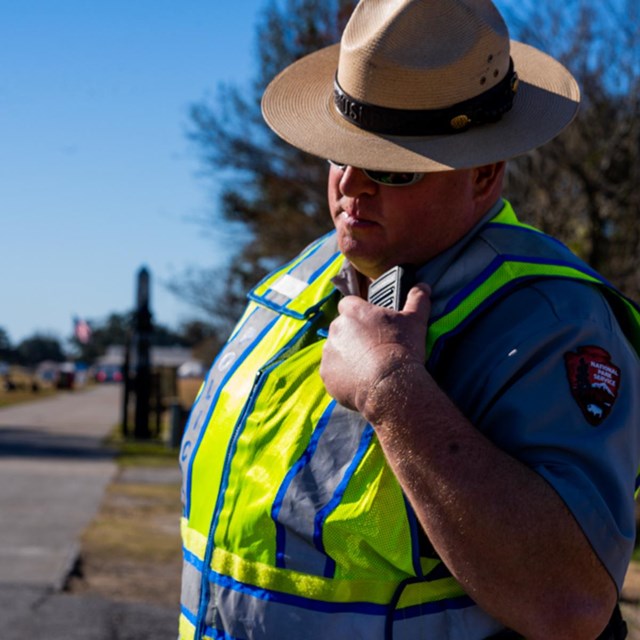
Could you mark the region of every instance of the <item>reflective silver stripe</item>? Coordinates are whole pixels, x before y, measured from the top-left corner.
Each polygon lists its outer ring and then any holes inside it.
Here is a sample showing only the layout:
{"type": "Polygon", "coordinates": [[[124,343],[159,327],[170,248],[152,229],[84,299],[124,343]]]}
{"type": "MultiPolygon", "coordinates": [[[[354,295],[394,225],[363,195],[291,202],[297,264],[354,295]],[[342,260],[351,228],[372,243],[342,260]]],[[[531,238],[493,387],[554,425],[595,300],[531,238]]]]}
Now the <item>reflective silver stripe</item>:
{"type": "MultiPolygon", "coordinates": [[[[335,257],[338,251],[337,244],[335,237],[335,232],[331,232],[328,236],[323,237],[315,247],[310,250],[308,255],[303,258],[299,263],[289,270],[283,270],[283,275],[286,274],[302,282],[309,283],[313,281],[319,269],[324,270],[325,266],[335,257]]],[[[262,297],[280,307],[285,305],[295,296],[288,296],[271,288],[262,297]]]]}
{"type": "Polygon", "coordinates": [[[332,231],[321,239],[316,248],[303,260],[290,271],[291,276],[310,282],[318,270],[326,264],[338,251],[337,241],[335,231],[332,231]]]}
{"type": "Polygon", "coordinates": [[[582,263],[566,246],[556,239],[537,230],[515,224],[488,221],[480,232],[480,236],[486,240],[492,248],[490,250],[495,256],[497,247],[500,254],[513,254],[521,256],[527,256],[537,259],[551,259],[563,256],[565,260],[582,263]]]}
{"type": "Polygon", "coordinates": [[[185,560],[183,563],[182,575],[181,598],[181,605],[189,611],[194,617],[197,613],[200,601],[201,587],[201,573],[196,566],[185,560]]]}
{"type": "Polygon", "coordinates": [[[503,628],[501,624],[487,615],[467,598],[426,604],[420,609],[392,613],[386,607],[356,603],[351,605],[331,604],[257,589],[254,596],[249,589],[237,584],[234,588],[212,584],[212,596],[206,618],[209,635],[216,637],[215,631],[223,632],[234,638],[250,640],[272,640],[276,638],[291,638],[309,640],[326,640],[330,638],[353,640],[357,639],[368,640],[388,637],[385,632],[391,627],[393,640],[481,640],[503,628]],[[390,614],[394,619],[388,623],[390,614]]]}
{"type": "Polygon", "coordinates": [[[489,221],[480,230],[478,235],[473,237],[471,242],[463,249],[465,257],[464,263],[445,270],[437,283],[438,296],[432,300],[431,319],[438,318],[452,302],[453,298],[458,296],[470,286],[466,265],[474,264],[474,273],[481,274],[493,264],[498,257],[508,260],[508,256],[517,256],[520,261],[530,258],[535,264],[541,261],[562,261],[583,270],[587,266],[567,249],[564,245],[555,239],[532,229],[513,224],[489,221]],[[448,292],[448,295],[442,296],[442,292],[448,292]]]}
{"type": "MultiPolygon", "coordinates": [[[[385,606],[361,603],[345,604],[333,604],[257,589],[220,577],[220,581],[229,583],[229,587],[210,583],[212,597],[206,615],[206,625],[239,638],[249,638],[257,640],[289,637],[310,640],[325,640],[332,631],[334,638],[384,638],[389,612],[385,606]]],[[[392,624],[394,640],[412,640],[419,638],[458,640],[480,640],[503,629],[501,624],[489,616],[466,597],[434,602],[395,611],[392,624]]],[[[193,621],[199,608],[201,572],[192,564],[185,560],[183,571],[182,602],[183,612],[193,621]]]]}
{"type": "Polygon", "coordinates": [[[392,636],[394,640],[423,638],[431,640],[481,640],[504,629],[504,626],[492,618],[476,605],[459,608],[454,607],[435,613],[422,613],[394,620],[392,636]]]}
{"type": "Polygon", "coordinates": [[[185,508],[185,515],[189,515],[190,497],[191,466],[201,440],[207,426],[217,398],[217,392],[223,385],[225,379],[238,365],[249,352],[260,342],[259,338],[266,327],[278,317],[274,312],[263,307],[258,307],[247,318],[244,323],[225,346],[214,362],[207,376],[204,388],[198,397],[191,411],[182,440],[179,460],[182,471],[182,497],[185,508]]]}
{"type": "Polygon", "coordinates": [[[338,489],[345,480],[345,476],[362,446],[367,423],[358,413],[344,408],[332,401],[321,419],[307,449],[285,479],[281,491],[285,491],[280,504],[274,504],[274,514],[277,525],[277,566],[315,575],[331,577],[333,562],[325,555],[322,543],[322,525],[335,505],[332,501],[339,502],[338,489]]]}
{"type": "MultiPolygon", "coordinates": [[[[217,392],[223,385],[226,378],[248,352],[260,344],[260,335],[268,325],[279,317],[272,309],[259,306],[246,318],[244,324],[235,331],[214,362],[205,381],[205,386],[192,408],[181,443],[180,462],[183,476],[182,497],[185,508],[185,515],[189,516],[191,467],[200,441],[207,426],[217,397],[217,392]]],[[[336,255],[337,245],[334,232],[322,238],[303,260],[289,272],[293,277],[307,281],[314,278],[319,269],[324,268],[331,257],[336,255]]]]}
{"type": "MultiPolygon", "coordinates": [[[[308,609],[275,600],[267,602],[238,591],[218,587],[215,596],[218,605],[215,610],[211,607],[207,616],[207,622],[215,621],[214,628],[225,632],[234,638],[253,640],[270,640],[287,638],[305,640],[325,640],[329,638],[354,640],[358,639],[367,640],[384,637],[386,615],[369,615],[352,611],[334,612],[308,609]]],[[[319,608],[324,603],[318,603],[319,608]]]]}

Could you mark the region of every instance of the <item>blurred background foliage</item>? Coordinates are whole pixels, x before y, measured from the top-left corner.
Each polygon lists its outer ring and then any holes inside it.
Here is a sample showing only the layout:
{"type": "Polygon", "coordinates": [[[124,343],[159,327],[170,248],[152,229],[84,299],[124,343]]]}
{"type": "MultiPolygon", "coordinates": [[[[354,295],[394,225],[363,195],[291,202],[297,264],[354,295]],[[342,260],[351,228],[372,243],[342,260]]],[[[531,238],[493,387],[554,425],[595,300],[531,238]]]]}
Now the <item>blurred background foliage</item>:
{"type": "MultiPolygon", "coordinates": [[[[232,259],[221,268],[192,268],[175,276],[166,286],[200,313],[200,318],[173,331],[158,325],[155,340],[160,344],[199,345],[200,354],[209,362],[245,307],[246,291],[277,265],[294,257],[302,248],[332,227],[326,204],[326,162],[295,149],[273,134],[261,117],[260,100],[267,83],[284,67],[306,54],[337,41],[356,3],[352,0],[267,0],[257,23],[255,38],[255,76],[248,86],[229,84],[219,86],[213,98],[192,104],[188,134],[201,161],[202,172],[212,189],[210,213],[200,221],[203,230],[232,248],[232,259]]],[[[513,38],[532,44],[560,59],[577,78],[584,98],[577,119],[561,135],[537,150],[509,162],[505,195],[511,200],[520,218],[559,238],[630,297],[640,301],[640,224],[640,4],[635,0],[570,0],[560,3],[502,1],[497,3],[505,16],[513,38]]],[[[131,324],[128,314],[116,314],[92,325],[92,343],[84,345],[73,339],[69,342],[76,357],[91,361],[110,341],[121,345],[131,324]]],[[[45,355],[53,360],[61,357],[53,337],[37,335],[18,345],[12,345],[0,327],[0,360],[26,362],[45,355]]]]}
{"type": "MultiPolygon", "coordinates": [[[[514,38],[533,45],[560,59],[576,76],[584,97],[577,119],[563,134],[543,147],[510,162],[505,195],[512,201],[521,219],[559,238],[630,297],[640,300],[640,269],[637,258],[640,247],[640,23],[638,0],[568,0],[563,3],[504,3],[500,5],[514,38]]],[[[294,257],[307,243],[332,228],[326,206],[326,163],[293,148],[272,133],[261,118],[260,98],[270,79],[291,62],[323,46],[336,42],[356,2],[343,0],[272,0],[265,8],[256,33],[258,60],[254,82],[251,87],[220,86],[215,100],[193,104],[191,137],[201,158],[205,175],[222,187],[219,206],[203,224],[214,229],[222,225],[232,225],[237,250],[229,266],[222,271],[192,270],[173,281],[173,291],[207,312],[220,336],[228,332],[244,306],[246,291],[274,266],[294,257]]]]}

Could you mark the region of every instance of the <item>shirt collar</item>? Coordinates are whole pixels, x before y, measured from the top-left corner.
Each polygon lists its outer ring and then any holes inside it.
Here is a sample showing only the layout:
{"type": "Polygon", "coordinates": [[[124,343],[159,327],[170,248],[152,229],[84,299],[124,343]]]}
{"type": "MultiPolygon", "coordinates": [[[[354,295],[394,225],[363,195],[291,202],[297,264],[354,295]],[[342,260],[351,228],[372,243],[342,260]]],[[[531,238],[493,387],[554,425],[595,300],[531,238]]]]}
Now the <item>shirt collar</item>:
{"type": "MultiPolygon", "coordinates": [[[[504,205],[501,197],[483,216],[472,229],[453,245],[417,269],[417,281],[428,282],[433,289],[444,274],[484,224],[497,215],[504,205]]],[[[357,295],[362,297],[361,287],[356,270],[346,258],[339,272],[332,280],[336,288],[344,295],[357,295]]]]}

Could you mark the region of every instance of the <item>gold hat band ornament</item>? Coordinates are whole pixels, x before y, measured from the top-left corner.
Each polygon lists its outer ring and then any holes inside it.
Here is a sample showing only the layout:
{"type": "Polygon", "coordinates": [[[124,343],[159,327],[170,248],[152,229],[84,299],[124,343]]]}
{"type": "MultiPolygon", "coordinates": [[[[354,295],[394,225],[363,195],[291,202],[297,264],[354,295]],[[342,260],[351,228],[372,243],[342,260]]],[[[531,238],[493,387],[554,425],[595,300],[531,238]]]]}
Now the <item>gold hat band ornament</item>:
{"type": "Polygon", "coordinates": [[[450,122],[451,128],[457,131],[462,131],[466,129],[472,123],[471,119],[466,115],[460,115],[453,118],[450,122]]]}

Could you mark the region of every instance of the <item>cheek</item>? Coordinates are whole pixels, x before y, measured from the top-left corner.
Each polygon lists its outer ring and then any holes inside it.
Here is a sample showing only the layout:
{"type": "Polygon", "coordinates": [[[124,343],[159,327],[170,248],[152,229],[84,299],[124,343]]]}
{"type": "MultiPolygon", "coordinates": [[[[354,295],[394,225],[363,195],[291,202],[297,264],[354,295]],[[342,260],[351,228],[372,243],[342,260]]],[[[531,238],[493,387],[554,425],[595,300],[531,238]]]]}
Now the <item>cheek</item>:
{"type": "Polygon", "coordinates": [[[329,181],[327,191],[327,201],[331,215],[333,217],[338,206],[339,195],[331,181],[329,181]]]}
{"type": "Polygon", "coordinates": [[[334,198],[340,194],[339,186],[341,173],[332,167],[331,167],[328,174],[327,183],[327,192],[329,199],[334,198]]]}

